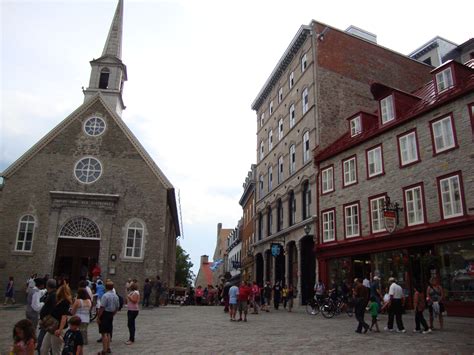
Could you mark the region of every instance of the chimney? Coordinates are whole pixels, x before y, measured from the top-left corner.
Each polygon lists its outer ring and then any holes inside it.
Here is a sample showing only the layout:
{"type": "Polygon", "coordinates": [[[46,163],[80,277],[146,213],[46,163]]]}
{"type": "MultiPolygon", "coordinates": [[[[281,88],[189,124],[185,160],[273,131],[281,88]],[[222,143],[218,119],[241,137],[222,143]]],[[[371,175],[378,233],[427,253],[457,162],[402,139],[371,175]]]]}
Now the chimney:
{"type": "Polygon", "coordinates": [[[217,236],[221,235],[220,234],[220,232],[222,228],[222,223],[218,223],[217,226],[217,236]]]}
{"type": "Polygon", "coordinates": [[[375,43],[377,43],[377,37],[376,35],[358,27],[351,25],[344,31],[351,34],[355,36],[366,40],[375,43]]]}
{"type": "Polygon", "coordinates": [[[201,265],[207,263],[208,263],[208,255],[202,255],[201,258],[201,265]]]}

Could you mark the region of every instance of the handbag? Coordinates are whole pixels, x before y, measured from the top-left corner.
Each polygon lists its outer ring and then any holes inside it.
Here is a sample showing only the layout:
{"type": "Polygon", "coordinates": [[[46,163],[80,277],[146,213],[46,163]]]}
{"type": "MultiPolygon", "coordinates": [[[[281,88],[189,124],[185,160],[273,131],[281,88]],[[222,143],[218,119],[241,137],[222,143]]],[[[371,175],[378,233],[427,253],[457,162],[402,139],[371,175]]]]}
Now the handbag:
{"type": "Polygon", "coordinates": [[[41,328],[49,333],[54,334],[54,333],[59,327],[59,322],[57,319],[50,315],[46,315],[41,321],[40,319],[40,326],[41,328]]]}

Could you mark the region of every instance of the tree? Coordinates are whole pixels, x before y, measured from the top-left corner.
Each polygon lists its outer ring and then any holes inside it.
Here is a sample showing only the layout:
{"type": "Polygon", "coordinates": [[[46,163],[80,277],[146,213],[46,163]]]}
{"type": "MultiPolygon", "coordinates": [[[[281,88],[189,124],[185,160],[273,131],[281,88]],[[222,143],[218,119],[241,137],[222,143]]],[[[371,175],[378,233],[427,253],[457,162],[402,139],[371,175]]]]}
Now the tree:
{"type": "Polygon", "coordinates": [[[195,276],[191,269],[193,267],[193,263],[190,261],[190,257],[180,245],[176,245],[176,263],[175,284],[178,286],[182,286],[187,287],[191,285],[192,281],[195,276]]]}

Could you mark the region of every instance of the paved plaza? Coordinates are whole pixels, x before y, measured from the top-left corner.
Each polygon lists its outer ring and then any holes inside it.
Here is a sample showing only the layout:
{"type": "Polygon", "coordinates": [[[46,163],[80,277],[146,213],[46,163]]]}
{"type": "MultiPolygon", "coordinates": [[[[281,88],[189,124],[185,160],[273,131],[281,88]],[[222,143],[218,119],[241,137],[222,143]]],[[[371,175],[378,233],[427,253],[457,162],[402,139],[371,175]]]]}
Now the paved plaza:
{"type": "MultiPolygon", "coordinates": [[[[404,321],[408,332],[404,334],[382,332],[363,335],[354,333],[356,325],[355,319],[342,315],[332,319],[324,319],[321,315],[313,316],[307,315],[303,308],[296,309],[293,314],[282,310],[256,315],[250,315],[247,323],[230,322],[220,307],[178,307],[170,306],[157,309],[146,309],[141,311],[137,320],[138,331],[135,344],[128,347],[123,342],[127,340],[126,311],[121,311],[117,316],[114,323],[114,336],[112,348],[114,354],[173,354],[177,353],[222,354],[226,353],[255,354],[374,353],[467,354],[474,354],[474,319],[447,317],[446,322],[446,330],[424,335],[411,333],[415,323],[412,314],[404,315],[404,321]]],[[[1,354],[5,354],[11,342],[12,325],[24,316],[23,308],[0,308],[0,334],[1,354]]],[[[102,348],[94,341],[98,338],[97,327],[94,322],[89,328],[89,338],[92,342],[85,350],[84,354],[95,354],[102,348]]],[[[387,317],[381,314],[381,327],[385,326],[387,317]]]]}

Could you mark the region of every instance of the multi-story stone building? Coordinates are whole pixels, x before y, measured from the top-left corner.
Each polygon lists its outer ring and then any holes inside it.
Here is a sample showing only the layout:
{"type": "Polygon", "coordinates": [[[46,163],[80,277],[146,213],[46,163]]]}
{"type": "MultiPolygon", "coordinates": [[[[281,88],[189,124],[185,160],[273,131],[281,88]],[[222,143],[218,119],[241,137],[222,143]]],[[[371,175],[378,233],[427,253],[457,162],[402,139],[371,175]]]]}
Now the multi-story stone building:
{"type": "Polygon", "coordinates": [[[101,57],[90,62],[92,68],[89,87],[84,91],[85,102],[2,173],[3,184],[0,188],[0,279],[5,280],[9,275],[22,282],[33,272],[67,277],[75,288],[80,277],[88,275],[96,262],[100,264],[103,277],[111,278],[121,286],[130,276],[140,280],[158,275],[169,285],[174,285],[175,271],[176,239],[180,233],[174,188],[121,118],[124,107],[122,96],[123,85],[127,78],[126,68],[121,59],[123,8],[124,1],[120,0],[101,57]]]}
{"type": "Polygon", "coordinates": [[[408,297],[412,296],[415,284],[425,288],[431,277],[439,277],[445,292],[444,302],[449,315],[474,315],[474,112],[474,65],[466,66],[454,61],[449,61],[432,71],[432,78],[427,84],[412,92],[403,91],[389,85],[374,83],[371,88],[376,111],[359,111],[347,116],[346,131],[327,148],[316,154],[319,228],[317,251],[319,266],[319,277],[328,283],[348,281],[356,277],[380,276],[385,284],[390,276],[395,276],[408,297]],[[394,229],[398,219],[398,227],[394,229]]]}
{"type": "Polygon", "coordinates": [[[324,148],[345,131],[347,116],[362,108],[370,112],[376,109],[370,90],[370,82],[383,82],[403,90],[412,91],[428,80],[431,67],[376,44],[374,35],[368,34],[361,36],[362,30],[352,28],[349,33],[312,20],[309,26],[301,26],[252,104],[252,109],[257,112],[256,223],[256,241],[254,245],[255,274],[258,282],[279,280],[297,287],[300,300],[305,301],[311,294],[315,278],[314,229],[316,210],[316,182],[312,160],[312,150],[324,148]]]}
{"type": "Polygon", "coordinates": [[[474,38],[471,38],[450,51],[443,56],[443,61],[453,60],[457,61],[462,64],[466,63],[471,60],[474,60],[474,38]]]}
{"type": "Polygon", "coordinates": [[[230,273],[232,280],[240,280],[242,272],[241,268],[242,256],[242,240],[241,236],[242,234],[243,220],[241,219],[238,223],[237,228],[233,229],[227,238],[227,246],[226,267],[225,271],[230,273]]]}
{"type": "Polygon", "coordinates": [[[242,278],[247,281],[254,281],[253,266],[253,256],[251,251],[251,247],[255,240],[254,226],[255,206],[255,173],[256,167],[253,163],[243,186],[244,190],[239,203],[242,207],[243,211],[242,224],[242,233],[241,237],[242,241],[242,278]]]}

